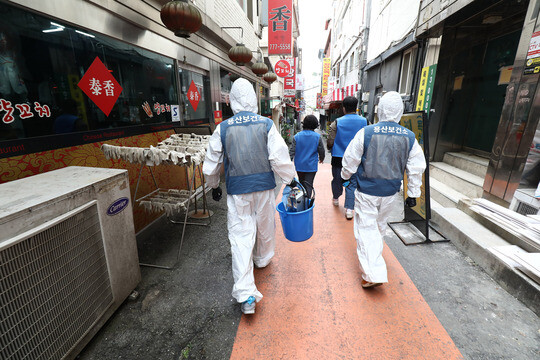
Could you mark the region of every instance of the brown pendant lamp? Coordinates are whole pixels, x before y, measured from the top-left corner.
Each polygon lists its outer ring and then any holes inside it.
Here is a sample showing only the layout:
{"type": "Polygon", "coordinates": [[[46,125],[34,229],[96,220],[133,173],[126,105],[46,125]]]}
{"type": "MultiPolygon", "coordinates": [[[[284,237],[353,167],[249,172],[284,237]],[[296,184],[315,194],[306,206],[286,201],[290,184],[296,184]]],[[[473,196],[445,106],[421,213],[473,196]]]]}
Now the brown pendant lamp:
{"type": "Polygon", "coordinates": [[[266,82],[270,84],[277,80],[277,75],[273,72],[270,71],[270,72],[265,73],[263,76],[263,78],[266,82]]]}
{"type": "Polygon", "coordinates": [[[173,31],[175,35],[184,38],[188,38],[190,34],[194,33],[200,29],[202,25],[202,16],[196,7],[188,3],[188,0],[176,0],[167,2],[161,9],[160,16],[163,23],[169,30],[173,31]]]}
{"type": "Polygon", "coordinates": [[[238,43],[238,44],[230,49],[228,53],[229,58],[236,63],[237,66],[242,66],[251,61],[252,57],[252,53],[244,44],[238,43]]]}
{"type": "Polygon", "coordinates": [[[268,71],[268,66],[262,62],[259,61],[259,62],[254,63],[251,69],[252,69],[253,73],[260,77],[267,73],[268,71]]]}

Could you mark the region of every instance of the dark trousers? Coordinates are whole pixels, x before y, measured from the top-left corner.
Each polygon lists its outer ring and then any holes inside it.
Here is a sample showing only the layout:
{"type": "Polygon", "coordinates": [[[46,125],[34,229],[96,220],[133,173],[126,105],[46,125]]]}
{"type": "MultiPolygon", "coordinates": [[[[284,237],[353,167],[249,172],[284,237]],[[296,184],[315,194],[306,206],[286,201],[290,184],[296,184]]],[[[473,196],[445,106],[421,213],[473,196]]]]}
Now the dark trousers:
{"type": "Polygon", "coordinates": [[[297,172],[299,180],[299,181],[306,190],[307,196],[309,198],[311,198],[313,190],[313,185],[316,172],[297,172]]]}

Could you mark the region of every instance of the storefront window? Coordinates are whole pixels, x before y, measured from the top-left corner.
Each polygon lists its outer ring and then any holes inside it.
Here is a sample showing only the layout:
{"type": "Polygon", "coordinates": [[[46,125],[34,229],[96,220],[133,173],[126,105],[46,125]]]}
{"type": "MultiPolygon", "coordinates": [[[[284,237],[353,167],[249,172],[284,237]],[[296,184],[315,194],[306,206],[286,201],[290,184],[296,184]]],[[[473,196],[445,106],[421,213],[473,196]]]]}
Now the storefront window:
{"type": "Polygon", "coordinates": [[[211,108],[210,85],[209,77],[195,72],[179,68],[179,76],[181,89],[182,111],[181,120],[187,125],[191,125],[209,123],[211,108]]]}
{"type": "Polygon", "coordinates": [[[269,90],[269,89],[262,86],[260,86],[260,104],[259,108],[260,114],[264,116],[270,117],[272,116],[272,112],[270,107],[269,90]]]}
{"type": "MultiPolygon", "coordinates": [[[[0,3],[0,11],[3,15],[0,21],[0,115],[0,140],[16,139],[89,130],[105,129],[143,124],[159,123],[171,121],[170,105],[178,104],[173,60],[113,39],[55,21],[0,3]],[[88,95],[84,93],[78,85],[97,56],[122,89],[107,116],[88,95]]],[[[98,79],[94,79],[96,85],[105,86],[98,79]]],[[[105,90],[96,86],[94,89],[105,90]]]]}

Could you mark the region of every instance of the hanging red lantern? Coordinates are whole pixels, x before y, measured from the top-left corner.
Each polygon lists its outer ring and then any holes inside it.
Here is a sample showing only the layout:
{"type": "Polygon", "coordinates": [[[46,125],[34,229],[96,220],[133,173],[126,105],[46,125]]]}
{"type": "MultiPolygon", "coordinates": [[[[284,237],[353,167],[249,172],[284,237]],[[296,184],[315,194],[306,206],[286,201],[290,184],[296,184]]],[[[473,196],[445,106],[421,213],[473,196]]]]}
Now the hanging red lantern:
{"type": "Polygon", "coordinates": [[[262,62],[258,62],[254,63],[251,69],[252,69],[253,73],[260,77],[261,76],[268,72],[268,66],[262,62]]]}
{"type": "Polygon", "coordinates": [[[270,84],[277,80],[277,75],[273,72],[268,72],[263,75],[263,79],[268,83],[270,84]]]}
{"type": "Polygon", "coordinates": [[[177,0],[173,1],[169,1],[161,8],[160,15],[163,24],[177,36],[185,38],[189,37],[191,33],[194,33],[200,29],[202,25],[202,16],[195,6],[189,4],[187,0],[177,0]]]}
{"type": "Polygon", "coordinates": [[[243,45],[245,44],[237,44],[237,45],[231,48],[228,53],[229,58],[236,63],[237,66],[241,66],[251,61],[252,57],[252,53],[248,48],[243,45]]]}

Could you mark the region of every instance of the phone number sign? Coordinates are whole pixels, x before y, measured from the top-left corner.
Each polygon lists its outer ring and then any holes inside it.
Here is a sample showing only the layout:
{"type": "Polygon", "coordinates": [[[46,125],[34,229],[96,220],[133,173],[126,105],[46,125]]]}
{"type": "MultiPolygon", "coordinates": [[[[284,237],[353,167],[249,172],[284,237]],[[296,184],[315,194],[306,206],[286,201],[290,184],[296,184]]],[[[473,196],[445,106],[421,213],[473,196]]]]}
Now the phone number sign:
{"type": "Polygon", "coordinates": [[[271,55],[290,55],[292,52],[292,38],[293,16],[293,11],[292,0],[268,0],[268,53],[271,55]]]}

